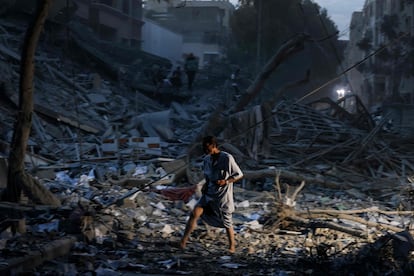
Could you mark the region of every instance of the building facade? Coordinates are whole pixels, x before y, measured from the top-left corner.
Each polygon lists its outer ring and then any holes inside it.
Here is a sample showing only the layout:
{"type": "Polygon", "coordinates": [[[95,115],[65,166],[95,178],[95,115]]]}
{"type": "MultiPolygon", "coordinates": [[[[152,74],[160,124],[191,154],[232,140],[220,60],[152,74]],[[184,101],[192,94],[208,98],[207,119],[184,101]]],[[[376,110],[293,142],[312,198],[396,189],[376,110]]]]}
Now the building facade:
{"type": "Polygon", "coordinates": [[[143,19],[144,24],[142,27],[142,37],[141,50],[167,59],[171,61],[171,64],[179,64],[182,58],[183,38],[181,34],[173,31],[162,26],[156,22],[147,18],[143,19]]]}
{"type": "Polygon", "coordinates": [[[157,1],[149,1],[145,6],[147,17],[164,27],[182,35],[182,44],[181,55],[183,59],[187,54],[192,53],[199,58],[199,66],[202,68],[217,61],[226,56],[226,46],[230,31],[230,17],[234,10],[234,6],[227,0],[218,0],[202,1],[171,1],[167,4],[164,0],[157,4],[157,1]]]}
{"type": "Polygon", "coordinates": [[[350,28],[350,40],[346,52],[345,68],[350,68],[358,63],[347,75],[352,92],[358,95],[366,106],[372,111],[376,108],[385,104],[394,104],[399,103],[414,104],[413,58],[414,6],[414,1],[400,0],[366,0],[362,12],[353,12],[350,28]]]}
{"type": "Polygon", "coordinates": [[[142,0],[73,0],[77,6],[76,14],[82,23],[90,27],[98,37],[102,40],[119,43],[127,46],[136,47],[140,47],[141,41],[141,28],[143,24],[142,19],[142,0]]]}

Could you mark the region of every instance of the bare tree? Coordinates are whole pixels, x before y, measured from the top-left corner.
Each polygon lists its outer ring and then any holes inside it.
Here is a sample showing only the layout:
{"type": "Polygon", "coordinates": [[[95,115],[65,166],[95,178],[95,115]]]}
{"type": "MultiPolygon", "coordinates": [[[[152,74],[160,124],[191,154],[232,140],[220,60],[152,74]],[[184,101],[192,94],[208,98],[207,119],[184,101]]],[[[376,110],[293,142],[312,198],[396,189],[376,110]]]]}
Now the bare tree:
{"type": "Polygon", "coordinates": [[[31,23],[26,32],[25,39],[22,49],[22,54],[20,70],[19,95],[19,111],[16,119],[12,141],[8,160],[9,162],[7,188],[3,196],[4,200],[12,202],[19,202],[23,190],[31,200],[37,203],[58,206],[60,205],[60,201],[38,181],[26,173],[24,161],[26,152],[27,144],[31,129],[33,110],[33,86],[35,63],[35,50],[45,22],[52,0],[38,0],[33,22],[31,23]]]}
{"type": "MultiPolygon", "coordinates": [[[[229,114],[240,112],[261,92],[266,82],[274,71],[284,62],[297,53],[303,50],[305,42],[310,38],[304,34],[299,34],[294,37],[282,45],[275,54],[271,57],[258,74],[252,84],[247,88],[246,92],[236,104],[229,110],[224,104],[218,105],[216,109],[195,139],[193,144],[188,148],[188,155],[197,154],[199,149],[197,141],[200,141],[203,136],[210,134],[219,135],[226,127],[228,122],[227,115],[223,114],[225,110],[229,114]]],[[[280,91],[277,96],[278,96],[284,91],[280,91]]],[[[295,83],[298,85],[303,81],[295,83]]],[[[273,103],[275,100],[271,99],[273,103]]],[[[306,79],[302,82],[306,82],[306,79]]]]}

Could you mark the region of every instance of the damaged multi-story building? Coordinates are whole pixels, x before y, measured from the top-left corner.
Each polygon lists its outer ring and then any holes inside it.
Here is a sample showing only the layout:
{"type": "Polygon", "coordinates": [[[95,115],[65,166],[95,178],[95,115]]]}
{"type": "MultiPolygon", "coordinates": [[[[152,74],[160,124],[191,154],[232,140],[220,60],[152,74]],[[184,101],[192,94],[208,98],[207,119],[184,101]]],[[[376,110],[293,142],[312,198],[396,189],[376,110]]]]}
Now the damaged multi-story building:
{"type": "MultiPolygon", "coordinates": [[[[181,57],[176,58],[179,60],[187,54],[192,53],[198,57],[200,67],[204,67],[214,63],[225,57],[230,33],[230,18],[235,8],[229,0],[199,1],[188,1],[175,0],[167,2],[161,1],[147,1],[145,8],[145,15],[146,25],[149,25],[149,21],[154,22],[160,26],[181,36],[183,40],[176,42],[181,44],[181,57]]],[[[166,41],[165,39],[156,44],[152,43],[152,48],[159,46],[164,51],[168,51],[166,45],[173,46],[173,41],[166,41]]],[[[148,41],[143,41],[144,49],[148,41]]],[[[147,36],[147,40],[155,38],[147,36]]],[[[146,26],[142,27],[145,31],[146,26]]]]}
{"type": "Polygon", "coordinates": [[[390,121],[393,125],[394,131],[398,132],[413,133],[412,122],[414,118],[414,78],[413,69],[414,45],[413,41],[414,11],[414,1],[408,0],[366,0],[362,11],[353,12],[350,27],[350,40],[346,51],[345,68],[351,69],[346,75],[351,91],[358,96],[372,113],[389,114],[390,121]]]}
{"type": "Polygon", "coordinates": [[[366,0],[362,11],[353,12],[350,27],[350,38],[345,61],[347,69],[357,64],[355,68],[348,73],[352,92],[357,94],[370,109],[375,108],[384,104],[400,103],[409,104],[414,104],[413,53],[414,46],[412,41],[414,21],[414,1],[400,0],[366,0]]]}
{"type": "Polygon", "coordinates": [[[141,38],[142,14],[142,1],[136,1],[126,0],[122,1],[102,0],[98,1],[82,0],[73,0],[77,5],[77,10],[76,14],[80,21],[94,30],[98,37],[103,40],[117,42],[129,46],[139,46],[141,38]]]}

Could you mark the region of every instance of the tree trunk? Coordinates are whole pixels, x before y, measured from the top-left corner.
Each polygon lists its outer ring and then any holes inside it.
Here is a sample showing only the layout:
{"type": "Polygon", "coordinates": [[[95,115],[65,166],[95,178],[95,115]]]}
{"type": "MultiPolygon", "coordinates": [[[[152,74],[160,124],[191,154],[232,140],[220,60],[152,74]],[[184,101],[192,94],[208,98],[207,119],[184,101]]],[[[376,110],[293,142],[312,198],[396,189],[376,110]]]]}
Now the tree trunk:
{"type": "Polygon", "coordinates": [[[30,134],[33,111],[33,84],[35,63],[35,50],[47,16],[52,0],[38,1],[36,13],[35,11],[34,22],[28,27],[23,45],[20,72],[19,93],[19,112],[16,119],[9,157],[8,178],[7,187],[4,197],[5,201],[18,202],[21,196],[22,189],[33,201],[38,203],[59,206],[60,202],[55,196],[37,181],[25,172],[25,167],[24,162],[28,139],[30,134]]]}
{"type": "Polygon", "coordinates": [[[278,51],[267,63],[259,73],[254,81],[248,88],[246,92],[242,97],[237,104],[233,109],[232,112],[239,112],[255,98],[261,91],[266,81],[277,68],[281,64],[289,58],[298,52],[304,49],[304,43],[308,37],[304,34],[300,34],[288,41],[280,47],[278,51]]]}
{"type": "Polygon", "coordinates": [[[215,111],[213,112],[208,121],[196,138],[193,144],[189,148],[187,152],[189,156],[197,153],[197,146],[200,149],[199,142],[204,135],[219,135],[226,127],[228,123],[228,114],[239,112],[251,102],[261,91],[265,83],[271,75],[277,68],[281,64],[296,53],[304,49],[304,44],[308,37],[303,34],[299,34],[281,46],[277,52],[267,63],[259,73],[254,81],[248,88],[246,92],[234,107],[225,113],[225,106],[219,105],[215,111]]]}

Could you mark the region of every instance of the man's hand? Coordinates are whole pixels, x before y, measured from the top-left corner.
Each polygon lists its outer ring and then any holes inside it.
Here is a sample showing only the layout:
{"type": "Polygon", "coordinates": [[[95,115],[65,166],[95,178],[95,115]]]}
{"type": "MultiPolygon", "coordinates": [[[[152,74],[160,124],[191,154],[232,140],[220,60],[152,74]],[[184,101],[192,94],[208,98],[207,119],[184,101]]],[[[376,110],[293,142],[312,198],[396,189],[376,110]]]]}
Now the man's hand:
{"type": "Polygon", "coordinates": [[[217,180],[217,184],[220,186],[222,186],[228,184],[228,181],[227,180],[221,179],[222,180],[217,180]]]}

